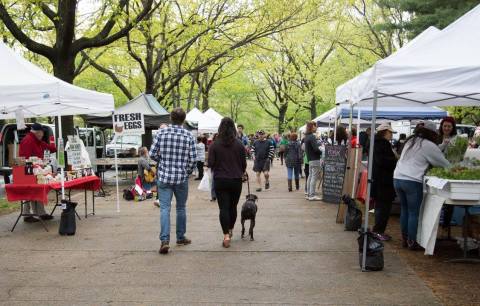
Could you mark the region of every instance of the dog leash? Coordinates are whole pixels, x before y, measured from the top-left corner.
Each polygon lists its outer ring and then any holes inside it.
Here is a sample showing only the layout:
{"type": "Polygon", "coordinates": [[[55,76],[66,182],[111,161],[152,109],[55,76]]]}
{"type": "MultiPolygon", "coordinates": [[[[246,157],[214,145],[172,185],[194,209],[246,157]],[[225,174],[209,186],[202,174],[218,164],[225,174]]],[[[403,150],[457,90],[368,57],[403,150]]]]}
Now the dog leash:
{"type": "Polygon", "coordinates": [[[248,173],[246,173],[246,176],[247,180],[246,178],[247,183],[248,195],[252,194],[250,192],[249,177],[248,173]]]}

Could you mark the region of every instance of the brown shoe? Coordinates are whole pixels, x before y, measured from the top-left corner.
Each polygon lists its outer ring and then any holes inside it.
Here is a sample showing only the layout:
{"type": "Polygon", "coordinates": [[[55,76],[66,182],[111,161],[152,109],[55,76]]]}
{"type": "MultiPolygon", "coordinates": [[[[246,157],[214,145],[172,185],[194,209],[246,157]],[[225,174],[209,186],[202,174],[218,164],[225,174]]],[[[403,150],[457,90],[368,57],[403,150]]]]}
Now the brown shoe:
{"type": "Polygon", "coordinates": [[[188,245],[192,243],[193,242],[189,239],[185,238],[181,240],[177,240],[177,245],[188,245]]]}
{"type": "Polygon", "coordinates": [[[231,240],[229,239],[224,239],[222,245],[224,248],[229,248],[230,246],[230,244],[231,240]]]}
{"type": "Polygon", "coordinates": [[[168,254],[170,246],[169,248],[169,241],[163,241],[160,248],[159,253],[164,255],[167,254],[168,254]]]}

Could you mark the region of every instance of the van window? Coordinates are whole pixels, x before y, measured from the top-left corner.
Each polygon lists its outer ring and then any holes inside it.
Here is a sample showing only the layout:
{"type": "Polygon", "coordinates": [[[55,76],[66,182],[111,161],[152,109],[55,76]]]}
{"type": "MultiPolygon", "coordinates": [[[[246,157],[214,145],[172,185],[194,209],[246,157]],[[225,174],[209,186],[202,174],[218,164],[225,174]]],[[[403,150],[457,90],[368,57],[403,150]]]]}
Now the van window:
{"type": "Polygon", "coordinates": [[[94,145],[94,141],[93,130],[79,130],[79,137],[83,142],[86,147],[93,147],[94,145]]]}
{"type": "Polygon", "coordinates": [[[98,130],[96,130],[95,133],[95,137],[96,147],[103,147],[104,143],[103,137],[102,136],[102,132],[98,130]]]}

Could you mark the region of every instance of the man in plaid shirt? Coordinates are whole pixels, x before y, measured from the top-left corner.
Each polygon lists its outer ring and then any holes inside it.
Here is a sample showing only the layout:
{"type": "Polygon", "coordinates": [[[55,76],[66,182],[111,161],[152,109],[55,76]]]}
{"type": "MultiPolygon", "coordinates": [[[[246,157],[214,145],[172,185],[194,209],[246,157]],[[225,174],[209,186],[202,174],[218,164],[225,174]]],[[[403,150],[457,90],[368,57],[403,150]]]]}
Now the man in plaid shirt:
{"type": "Polygon", "coordinates": [[[196,160],[196,154],[195,141],[191,133],[182,127],[186,116],[185,111],[181,108],[176,108],[171,113],[171,117],[172,125],[158,131],[153,142],[150,152],[150,157],[154,160],[158,162],[157,178],[158,190],[160,205],[160,223],[161,231],[160,235],[161,245],[159,252],[162,254],[167,254],[169,250],[170,232],[170,219],[171,201],[174,194],[176,202],[176,236],[178,245],[187,245],[192,242],[185,237],[186,227],[186,204],[188,196],[188,177],[193,171],[196,160]]]}

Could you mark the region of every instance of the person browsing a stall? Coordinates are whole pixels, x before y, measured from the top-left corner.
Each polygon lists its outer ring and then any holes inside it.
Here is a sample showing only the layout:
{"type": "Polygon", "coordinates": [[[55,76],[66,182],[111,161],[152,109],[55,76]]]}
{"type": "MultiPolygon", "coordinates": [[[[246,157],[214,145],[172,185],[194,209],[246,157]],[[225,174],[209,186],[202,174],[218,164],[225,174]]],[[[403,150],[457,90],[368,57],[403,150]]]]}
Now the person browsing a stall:
{"type": "Polygon", "coordinates": [[[451,166],[449,162],[444,156],[437,144],[439,135],[437,133],[436,124],[430,121],[425,121],[422,125],[418,125],[415,130],[413,136],[408,138],[394,172],[394,187],[401,203],[401,214],[400,219],[403,242],[403,247],[407,247],[411,250],[417,250],[421,248],[416,241],[418,224],[419,213],[423,198],[423,181],[426,171],[430,166],[447,168],[451,166]]]}
{"type": "Polygon", "coordinates": [[[441,121],[439,130],[440,140],[439,148],[440,148],[442,152],[446,153],[448,147],[455,144],[455,141],[457,137],[456,123],[454,118],[452,117],[446,117],[441,121]]]}
{"type": "MultiPolygon", "coordinates": [[[[43,140],[44,136],[44,129],[42,125],[38,123],[34,123],[31,127],[30,132],[24,137],[20,143],[19,148],[19,156],[27,159],[33,156],[38,158],[43,159],[45,151],[48,151],[54,154],[57,150],[54,144],[49,144],[43,140]]],[[[36,202],[28,202],[24,206],[24,214],[28,214],[32,213],[39,216],[43,220],[50,220],[54,217],[48,214],[47,214],[44,208],[43,204],[36,202]]],[[[39,220],[32,216],[24,217],[24,222],[30,223],[39,222],[39,220]]]]}
{"type": "Polygon", "coordinates": [[[372,176],[371,195],[375,202],[375,224],[373,228],[373,231],[378,239],[385,241],[391,240],[391,237],[385,233],[390,215],[393,201],[395,197],[395,193],[393,181],[393,175],[397,161],[397,157],[394,153],[391,143],[394,131],[389,123],[383,123],[377,128],[377,132],[374,138],[373,167],[372,176]]]}

